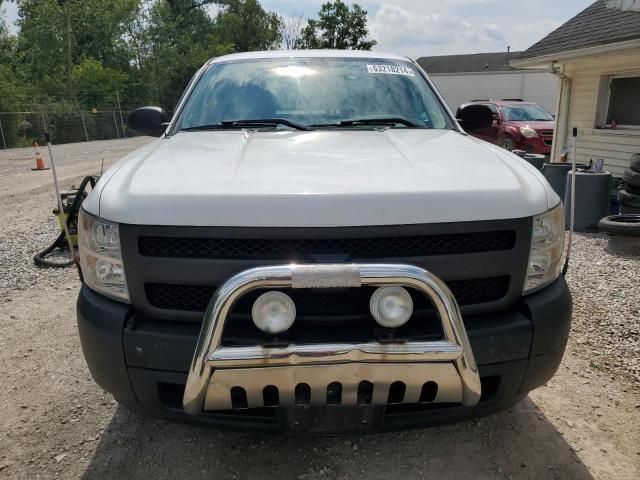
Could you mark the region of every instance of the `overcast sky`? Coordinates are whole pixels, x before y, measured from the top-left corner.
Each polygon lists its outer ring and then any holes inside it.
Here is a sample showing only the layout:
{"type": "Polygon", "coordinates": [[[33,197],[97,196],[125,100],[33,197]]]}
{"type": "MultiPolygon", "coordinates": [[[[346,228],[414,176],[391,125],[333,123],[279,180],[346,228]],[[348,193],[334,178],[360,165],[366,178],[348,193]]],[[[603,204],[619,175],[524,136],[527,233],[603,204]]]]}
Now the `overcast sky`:
{"type": "MultiPolygon", "coordinates": [[[[361,0],[356,2],[368,11],[370,34],[379,43],[374,49],[394,52],[416,58],[420,56],[504,51],[509,44],[512,51],[525,49],[591,4],[592,0],[361,0]]],[[[314,18],[323,0],[261,0],[262,6],[286,16],[296,16],[300,14],[314,18]]],[[[11,24],[16,18],[16,4],[5,2],[3,15],[11,24]]]]}

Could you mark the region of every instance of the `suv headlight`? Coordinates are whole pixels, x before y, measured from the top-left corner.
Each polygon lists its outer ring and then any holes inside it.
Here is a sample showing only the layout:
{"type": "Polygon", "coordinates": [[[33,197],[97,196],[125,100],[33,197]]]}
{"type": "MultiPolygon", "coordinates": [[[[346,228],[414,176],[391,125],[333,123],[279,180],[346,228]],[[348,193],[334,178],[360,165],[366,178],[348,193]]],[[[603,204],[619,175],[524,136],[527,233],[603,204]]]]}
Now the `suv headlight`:
{"type": "Polygon", "coordinates": [[[554,281],[559,276],[564,246],[564,237],[565,231],[563,206],[561,202],[558,206],[544,213],[533,218],[533,225],[531,247],[525,284],[522,294],[527,294],[544,287],[554,281]]]}
{"type": "Polygon", "coordinates": [[[92,289],[107,296],[120,301],[129,302],[129,297],[121,253],[118,224],[110,222],[91,216],[81,209],[79,217],[78,238],[78,245],[80,261],[84,280],[87,285],[92,289]]]}
{"type": "Polygon", "coordinates": [[[538,137],[538,135],[536,131],[532,128],[528,126],[523,126],[525,127],[520,127],[520,132],[524,137],[529,139],[538,137]]]}

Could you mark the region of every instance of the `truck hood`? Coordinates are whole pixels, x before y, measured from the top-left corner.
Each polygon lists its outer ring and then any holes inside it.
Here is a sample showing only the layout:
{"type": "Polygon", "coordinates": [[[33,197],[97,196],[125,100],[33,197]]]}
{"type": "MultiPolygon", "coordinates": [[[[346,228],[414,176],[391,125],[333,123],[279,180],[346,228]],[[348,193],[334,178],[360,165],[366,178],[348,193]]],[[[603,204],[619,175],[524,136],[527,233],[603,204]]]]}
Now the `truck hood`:
{"type": "Polygon", "coordinates": [[[156,225],[309,227],[411,224],[517,218],[540,214],[560,201],[540,173],[518,157],[487,143],[451,130],[387,129],[368,130],[273,131],[269,132],[239,131],[183,132],[152,143],[130,154],[110,169],[84,204],[86,211],[120,223],[156,225]]]}

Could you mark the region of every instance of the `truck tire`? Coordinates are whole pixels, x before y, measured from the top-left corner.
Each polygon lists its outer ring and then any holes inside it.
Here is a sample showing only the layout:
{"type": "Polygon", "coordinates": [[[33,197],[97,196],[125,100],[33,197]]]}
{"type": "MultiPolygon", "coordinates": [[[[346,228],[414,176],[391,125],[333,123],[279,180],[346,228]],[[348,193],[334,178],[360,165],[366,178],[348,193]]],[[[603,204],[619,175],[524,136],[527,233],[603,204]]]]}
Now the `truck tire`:
{"type": "Polygon", "coordinates": [[[623,214],[621,215],[615,215],[602,218],[599,222],[599,227],[600,231],[612,234],[631,236],[640,236],[640,215],[635,215],[623,214]]]}
{"type": "Polygon", "coordinates": [[[631,156],[630,169],[635,172],[640,173],[640,153],[636,153],[631,156]]]}
{"type": "Polygon", "coordinates": [[[618,193],[618,199],[621,204],[629,206],[634,207],[640,208],[640,195],[636,195],[628,192],[625,190],[620,190],[618,193]]]}
{"type": "Polygon", "coordinates": [[[623,174],[623,180],[628,184],[632,186],[640,188],[640,173],[630,170],[631,169],[626,169],[623,174]]]}
{"type": "Polygon", "coordinates": [[[620,204],[620,213],[623,214],[631,214],[640,215],[640,208],[636,207],[634,207],[622,204],[621,206],[620,204]]]}

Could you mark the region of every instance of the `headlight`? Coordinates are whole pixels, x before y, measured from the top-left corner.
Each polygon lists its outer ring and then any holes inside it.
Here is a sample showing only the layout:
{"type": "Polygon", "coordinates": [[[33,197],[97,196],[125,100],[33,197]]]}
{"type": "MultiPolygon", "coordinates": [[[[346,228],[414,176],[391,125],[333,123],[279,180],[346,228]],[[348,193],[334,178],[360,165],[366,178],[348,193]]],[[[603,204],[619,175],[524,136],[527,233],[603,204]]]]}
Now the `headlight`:
{"type": "Polygon", "coordinates": [[[405,324],[410,318],[413,312],[413,304],[411,296],[405,288],[398,286],[388,286],[378,288],[371,297],[370,302],[370,311],[377,323],[388,328],[397,328],[405,324]]]}
{"type": "Polygon", "coordinates": [[[520,127],[520,132],[524,137],[529,139],[538,137],[538,135],[536,131],[532,128],[528,126],[524,126],[526,127],[520,127]]]}
{"type": "Polygon", "coordinates": [[[121,253],[118,224],[106,221],[92,216],[81,210],[79,215],[78,242],[79,254],[83,277],[86,284],[92,289],[107,296],[120,301],[129,302],[129,296],[123,265],[121,253]]]}
{"type": "Polygon", "coordinates": [[[560,272],[562,256],[564,247],[564,235],[565,231],[563,207],[561,202],[557,207],[533,218],[533,226],[531,246],[526,280],[523,293],[528,294],[549,284],[557,278],[560,272]]]}

